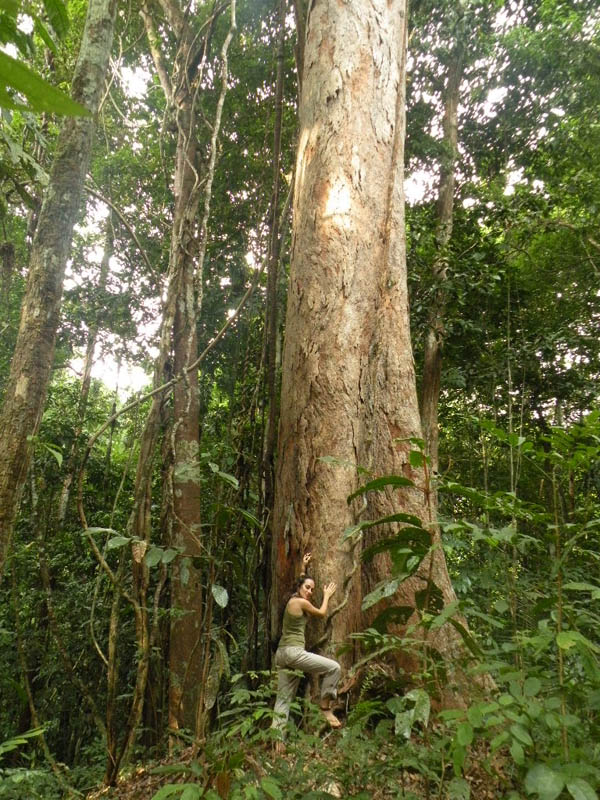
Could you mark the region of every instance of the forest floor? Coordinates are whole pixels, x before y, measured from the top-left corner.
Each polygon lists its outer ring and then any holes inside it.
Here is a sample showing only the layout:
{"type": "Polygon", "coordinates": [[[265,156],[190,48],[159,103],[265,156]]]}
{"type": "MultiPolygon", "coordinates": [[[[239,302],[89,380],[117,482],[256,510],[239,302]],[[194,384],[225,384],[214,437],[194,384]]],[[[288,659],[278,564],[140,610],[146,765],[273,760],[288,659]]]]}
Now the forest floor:
{"type": "MultiPolygon", "coordinates": [[[[274,753],[271,746],[246,743],[241,744],[235,769],[211,770],[200,754],[195,756],[191,748],[178,754],[176,759],[168,759],[131,768],[121,776],[115,786],[100,788],[86,795],[86,800],[150,800],[166,784],[189,784],[195,780],[199,789],[210,790],[208,797],[231,798],[235,775],[245,774],[247,784],[256,786],[256,794],[237,791],[234,797],[251,797],[280,800],[307,796],[311,798],[359,798],[363,800],[402,800],[445,800],[458,797],[462,800],[497,800],[505,795],[507,787],[499,769],[494,776],[483,765],[485,753],[479,758],[473,752],[464,776],[464,794],[456,795],[436,780],[429,780],[417,770],[398,770],[396,781],[388,781],[382,786],[376,778],[376,765],[373,773],[374,781],[358,781],[361,785],[356,792],[343,787],[346,781],[335,779],[335,765],[339,755],[339,742],[326,734],[317,747],[298,749],[278,755],[274,753]],[[281,775],[295,776],[293,792],[278,782],[281,775]],[[328,765],[327,777],[315,778],[320,770],[314,768],[318,762],[328,765]],[[192,775],[191,768],[194,764],[201,766],[204,775],[201,779],[192,775]]],[[[383,751],[379,756],[382,770],[386,770],[386,755],[383,751]]],[[[338,767],[347,773],[349,764],[340,762],[338,767]]],[[[206,797],[203,791],[198,797],[206,797]]]]}

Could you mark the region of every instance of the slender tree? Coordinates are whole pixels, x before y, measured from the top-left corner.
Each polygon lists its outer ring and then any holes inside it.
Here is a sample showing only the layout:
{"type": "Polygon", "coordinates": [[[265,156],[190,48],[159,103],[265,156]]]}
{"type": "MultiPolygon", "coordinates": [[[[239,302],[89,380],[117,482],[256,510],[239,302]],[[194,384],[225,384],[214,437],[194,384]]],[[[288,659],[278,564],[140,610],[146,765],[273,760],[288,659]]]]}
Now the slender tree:
{"type": "Polygon", "coordinates": [[[48,186],[45,192],[31,253],[26,291],[22,306],[20,326],[2,409],[0,413],[0,575],[9,554],[12,532],[31,456],[31,439],[36,433],[43,409],[53,360],[55,340],[59,318],[65,268],[71,244],[73,227],[80,209],[83,185],[90,160],[95,122],[109,61],[117,4],[116,0],[90,0],[78,58],[73,78],[73,98],[89,110],[90,116],[65,119],[60,133],[48,186]]]}

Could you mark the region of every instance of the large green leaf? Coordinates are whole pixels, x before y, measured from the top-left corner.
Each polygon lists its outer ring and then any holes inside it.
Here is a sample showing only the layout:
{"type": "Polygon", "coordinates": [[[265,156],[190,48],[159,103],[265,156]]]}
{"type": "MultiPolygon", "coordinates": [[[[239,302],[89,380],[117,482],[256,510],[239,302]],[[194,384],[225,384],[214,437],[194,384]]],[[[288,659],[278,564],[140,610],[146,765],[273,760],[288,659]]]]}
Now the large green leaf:
{"type": "Polygon", "coordinates": [[[470,789],[470,785],[464,778],[454,777],[448,785],[447,792],[448,800],[470,800],[471,794],[470,789]]]}
{"type": "Polygon", "coordinates": [[[579,632],[574,630],[569,630],[565,631],[561,631],[556,637],[557,646],[564,650],[568,650],[574,646],[578,645],[582,645],[588,649],[596,653],[600,653],[600,648],[590,640],[579,632]]]}
{"type": "Polygon", "coordinates": [[[26,744],[28,739],[38,737],[44,732],[45,728],[43,727],[39,727],[25,732],[13,738],[0,742],[0,754],[14,750],[20,747],[21,745],[26,744]]]}
{"type": "Polygon", "coordinates": [[[402,582],[409,575],[404,575],[391,580],[382,582],[376,586],[374,590],[365,596],[362,602],[362,611],[366,610],[382,600],[393,595],[397,590],[402,582]]]}
{"type": "Polygon", "coordinates": [[[567,783],[566,787],[574,800],[598,800],[598,795],[589,783],[583,779],[579,778],[575,778],[567,783]]]}
{"type": "Polygon", "coordinates": [[[69,31],[69,19],[66,7],[62,0],[43,0],[44,5],[48,18],[53,29],[61,40],[69,31]]]}
{"type": "Polygon", "coordinates": [[[401,487],[411,487],[415,485],[413,481],[402,476],[394,475],[390,475],[388,476],[383,476],[367,483],[362,486],[349,496],[347,499],[348,504],[357,497],[369,491],[378,491],[389,486],[398,488],[401,487]]]}
{"type": "MultiPolygon", "coordinates": [[[[428,553],[431,542],[431,536],[424,528],[408,527],[398,532],[395,536],[382,539],[364,550],[361,555],[363,562],[370,562],[375,555],[384,552],[389,552],[395,562],[397,557],[401,555],[406,556],[413,554],[417,555],[422,559],[428,553]]],[[[398,559],[399,565],[403,565],[406,560],[405,556],[398,559]]]]}
{"type": "Polygon", "coordinates": [[[13,17],[15,17],[18,15],[20,4],[19,0],[0,0],[0,11],[6,12],[8,14],[13,17]]]}
{"type": "Polygon", "coordinates": [[[19,92],[28,100],[29,110],[75,116],[90,116],[90,112],[84,107],[44,80],[26,66],[0,50],[0,88],[9,87],[19,92]]]}
{"type": "Polygon", "coordinates": [[[525,788],[528,794],[537,794],[540,800],[555,800],[560,794],[565,784],[564,777],[544,764],[536,764],[529,769],[525,778],[525,788]]]}
{"type": "Polygon", "coordinates": [[[403,522],[421,529],[421,522],[416,516],[402,512],[397,513],[373,520],[365,520],[344,530],[342,537],[343,542],[366,529],[379,525],[397,522],[403,522]]]}
{"type": "Polygon", "coordinates": [[[57,46],[48,30],[39,17],[36,15],[34,18],[34,30],[42,39],[48,48],[56,55],[58,52],[57,46]]]}
{"type": "Polygon", "coordinates": [[[147,553],[145,554],[144,561],[147,567],[151,568],[157,565],[163,559],[164,551],[162,548],[156,547],[151,547],[147,553]]]}

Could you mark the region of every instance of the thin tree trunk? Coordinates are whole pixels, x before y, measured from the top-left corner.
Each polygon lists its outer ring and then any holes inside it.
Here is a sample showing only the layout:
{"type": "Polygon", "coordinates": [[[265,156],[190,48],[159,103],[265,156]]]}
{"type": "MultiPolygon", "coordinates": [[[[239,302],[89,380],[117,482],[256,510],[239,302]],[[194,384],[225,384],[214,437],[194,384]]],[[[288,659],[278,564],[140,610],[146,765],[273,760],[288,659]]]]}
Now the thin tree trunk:
{"type": "Polygon", "coordinates": [[[73,79],[73,97],[91,111],[91,117],[69,118],[64,122],[58,139],[55,157],[43,203],[31,252],[28,278],[22,309],[20,326],[0,418],[0,576],[10,552],[12,533],[22,491],[31,457],[31,437],[37,430],[43,409],[52,366],[66,263],[70,249],[73,229],[80,208],[83,186],[91,155],[94,127],[94,116],[97,112],[109,60],[117,4],[116,0],[90,0],[78,59],[73,79]]]}
{"type": "MultiPolygon", "coordinates": [[[[142,12],[152,55],[167,100],[175,104],[178,133],[174,179],[175,208],[172,226],[169,272],[169,297],[164,316],[160,361],[165,368],[170,344],[168,336],[171,331],[175,373],[185,375],[174,387],[174,417],[171,433],[173,464],[167,496],[173,510],[168,525],[171,532],[171,543],[190,556],[201,556],[198,370],[189,366],[197,361],[197,311],[201,304],[202,273],[207,241],[207,230],[220,124],[227,83],[227,50],[235,28],[235,6],[232,1],[231,27],[222,49],[222,86],[212,130],[209,163],[205,174],[203,211],[200,227],[197,222],[202,185],[198,171],[196,102],[202,76],[202,69],[207,55],[209,35],[219,10],[206,23],[207,32],[201,39],[176,0],[160,0],[161,7],[177,36],[177,48],[173,68],[170,74],[160,48],[151,6],[144,6],[142,12]]],[[[202,670],[202,648],[196,645],[202,632],[203,594],[200,571],[191,566],[185,579],[179,560],[173,566],[171,577],[171,601],[172,611],[169,654],[170,670],[169,705],[169,726],[176,730],[180,724],[192,729],[197,719],[197,708],[202,670]]]]}
{"type": "Polygon", "coordinates": [[[279,9],[279,26],[277,56],[277,71],[275,101],[275,114],[273,160],[273,187],[271,205],[271,224],[267,282],[266,317],[265,328],[266,400],[268,409],[263,458],[263,471],[265,484],[264,497],[264,511],[268,516],[272,513],[274,493],[274,457],[278,411],[276,377],[278,309],[277,296],[279,263],[281,246],[279,224],[280,163],[283,89],[283,69],[285,34],[285,6],[280,2],[279,9]]]}
{"type": "Polygon", "coordinates": [[[429,309],[424,351],[424,362],[421,395],[421,419],[426,452],[430,459],[430,468],[433,473],[438,472],[439,453],[439,438],[438,411],[441,381],[443,340],[445,335],[446,280],[448,262],[447,249],[452,235],[456,162],[458,158],[458,113],[459,91],[464,69],[464,55],[462,43],[458,40],[452,52],[447,77],[444,102],[443,135],[444,157],[441,164],[437,206],[436,243],[436,256],[431,268],[435,289],[429,309]]]}
{"type": "MultiPolygon", "coordinates": [[[[197,249],[197,232],[196,219],[199,202],[199,177],[196,171],[197,154],[193,97],[188,97],[189,107],[180,110],[178,117],[179,132],[174,182],[176,203],[172,231],[171,257],[174,271],[179,275],[179,290],[173,330],[174,363],[176,375],[197,359],[197,303],[194,283],[195,267],[193,256],[197,249]]],[[[194,369],[174,387],[173,404],[174,418],[171,436],[174,456],[173,460],[171,502],[172,506],[171,545],[196,558],[201,555],[198,370],[194,369]]],[[[187,571],[188,578],[184,581],[178,560],[173,569],[171,580],[171,607],[172,611],[169,656],[170,673],[169,696],[169,727],[193,729],[202,667],[200,657],[202,649],[195,645],[201,633],[203,597],[201,571],[192,566],[187,571]]]]}
{"type": "Polygon", "coordinates": [[[0,268],[1,272],[0,279],[0,306],[3,310],[3,318],[9,319],[10,299],[10,294],[13,276],[15,269],[15,248],[12,242],[5,241],[0,246],[0,257],[1,263],[0,268]]]}
{"type": "MultiPolygon", "coordinates": [[[[271,202],[271,223],[268,265],[264,349],[267,416],[262,455],[262,471],[265,491],[260,493],[261,507],[260,518],[265,528],[265,544],[260,562],[262,580],[253,582],[256,590],[252,621],[255,625],[253,632],[257,633],[259,585],[263,585],[267,620],[266,625],[270,625],[270,604],[268,600],[270,592],[270,578],[269,559],[272,528],[275,482],[275,456],[277,425],[279,413],[277,382],[278,328],[278,281],[281,246],[281,235],[279,213],[281,136],[284,78],[283,71],[285,39],[285,2],[281,1],[278,8],[278,25],[277,68],[275,98],[275,115],[273,153],[273,188],[271,202]]],[[[265,651],[270,654],[270,647],[265,651]]]]}
{"type": "MultiPolygon", "coordinates": [[[[99,311],[97,307],[90,325],[82,375],[80,393],[77,411],[77,422],[74,433],[73,442],[66,463],[66,473],[63,479],[57,512],[57,520],[59,529],[64,522],[71,492],[71,488],[78,468],[79,439],[83,428],[91,383],[91,373],[99,329],[99,311]]],[[[110,212],[106,222],[106,231],[104,249],[98,282],[98,291],[101,295],[106,286],[110,261],[114,247],[114,233],[112,223],[112,212],[110,212]]]]}

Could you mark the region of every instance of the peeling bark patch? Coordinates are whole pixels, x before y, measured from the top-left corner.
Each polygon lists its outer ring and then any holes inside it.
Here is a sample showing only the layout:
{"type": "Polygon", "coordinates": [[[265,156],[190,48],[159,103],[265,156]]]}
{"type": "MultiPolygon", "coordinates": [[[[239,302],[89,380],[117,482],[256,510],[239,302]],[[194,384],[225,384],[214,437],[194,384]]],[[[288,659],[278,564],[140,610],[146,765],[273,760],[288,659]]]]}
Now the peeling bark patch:
{"type": "Polygon", "coordinates": [[[25,399],[27,395],[27,392],[29,381],[28,377],[25,375],[20,375],[16,383],[15,390],[15,396],[25,399]]]}

